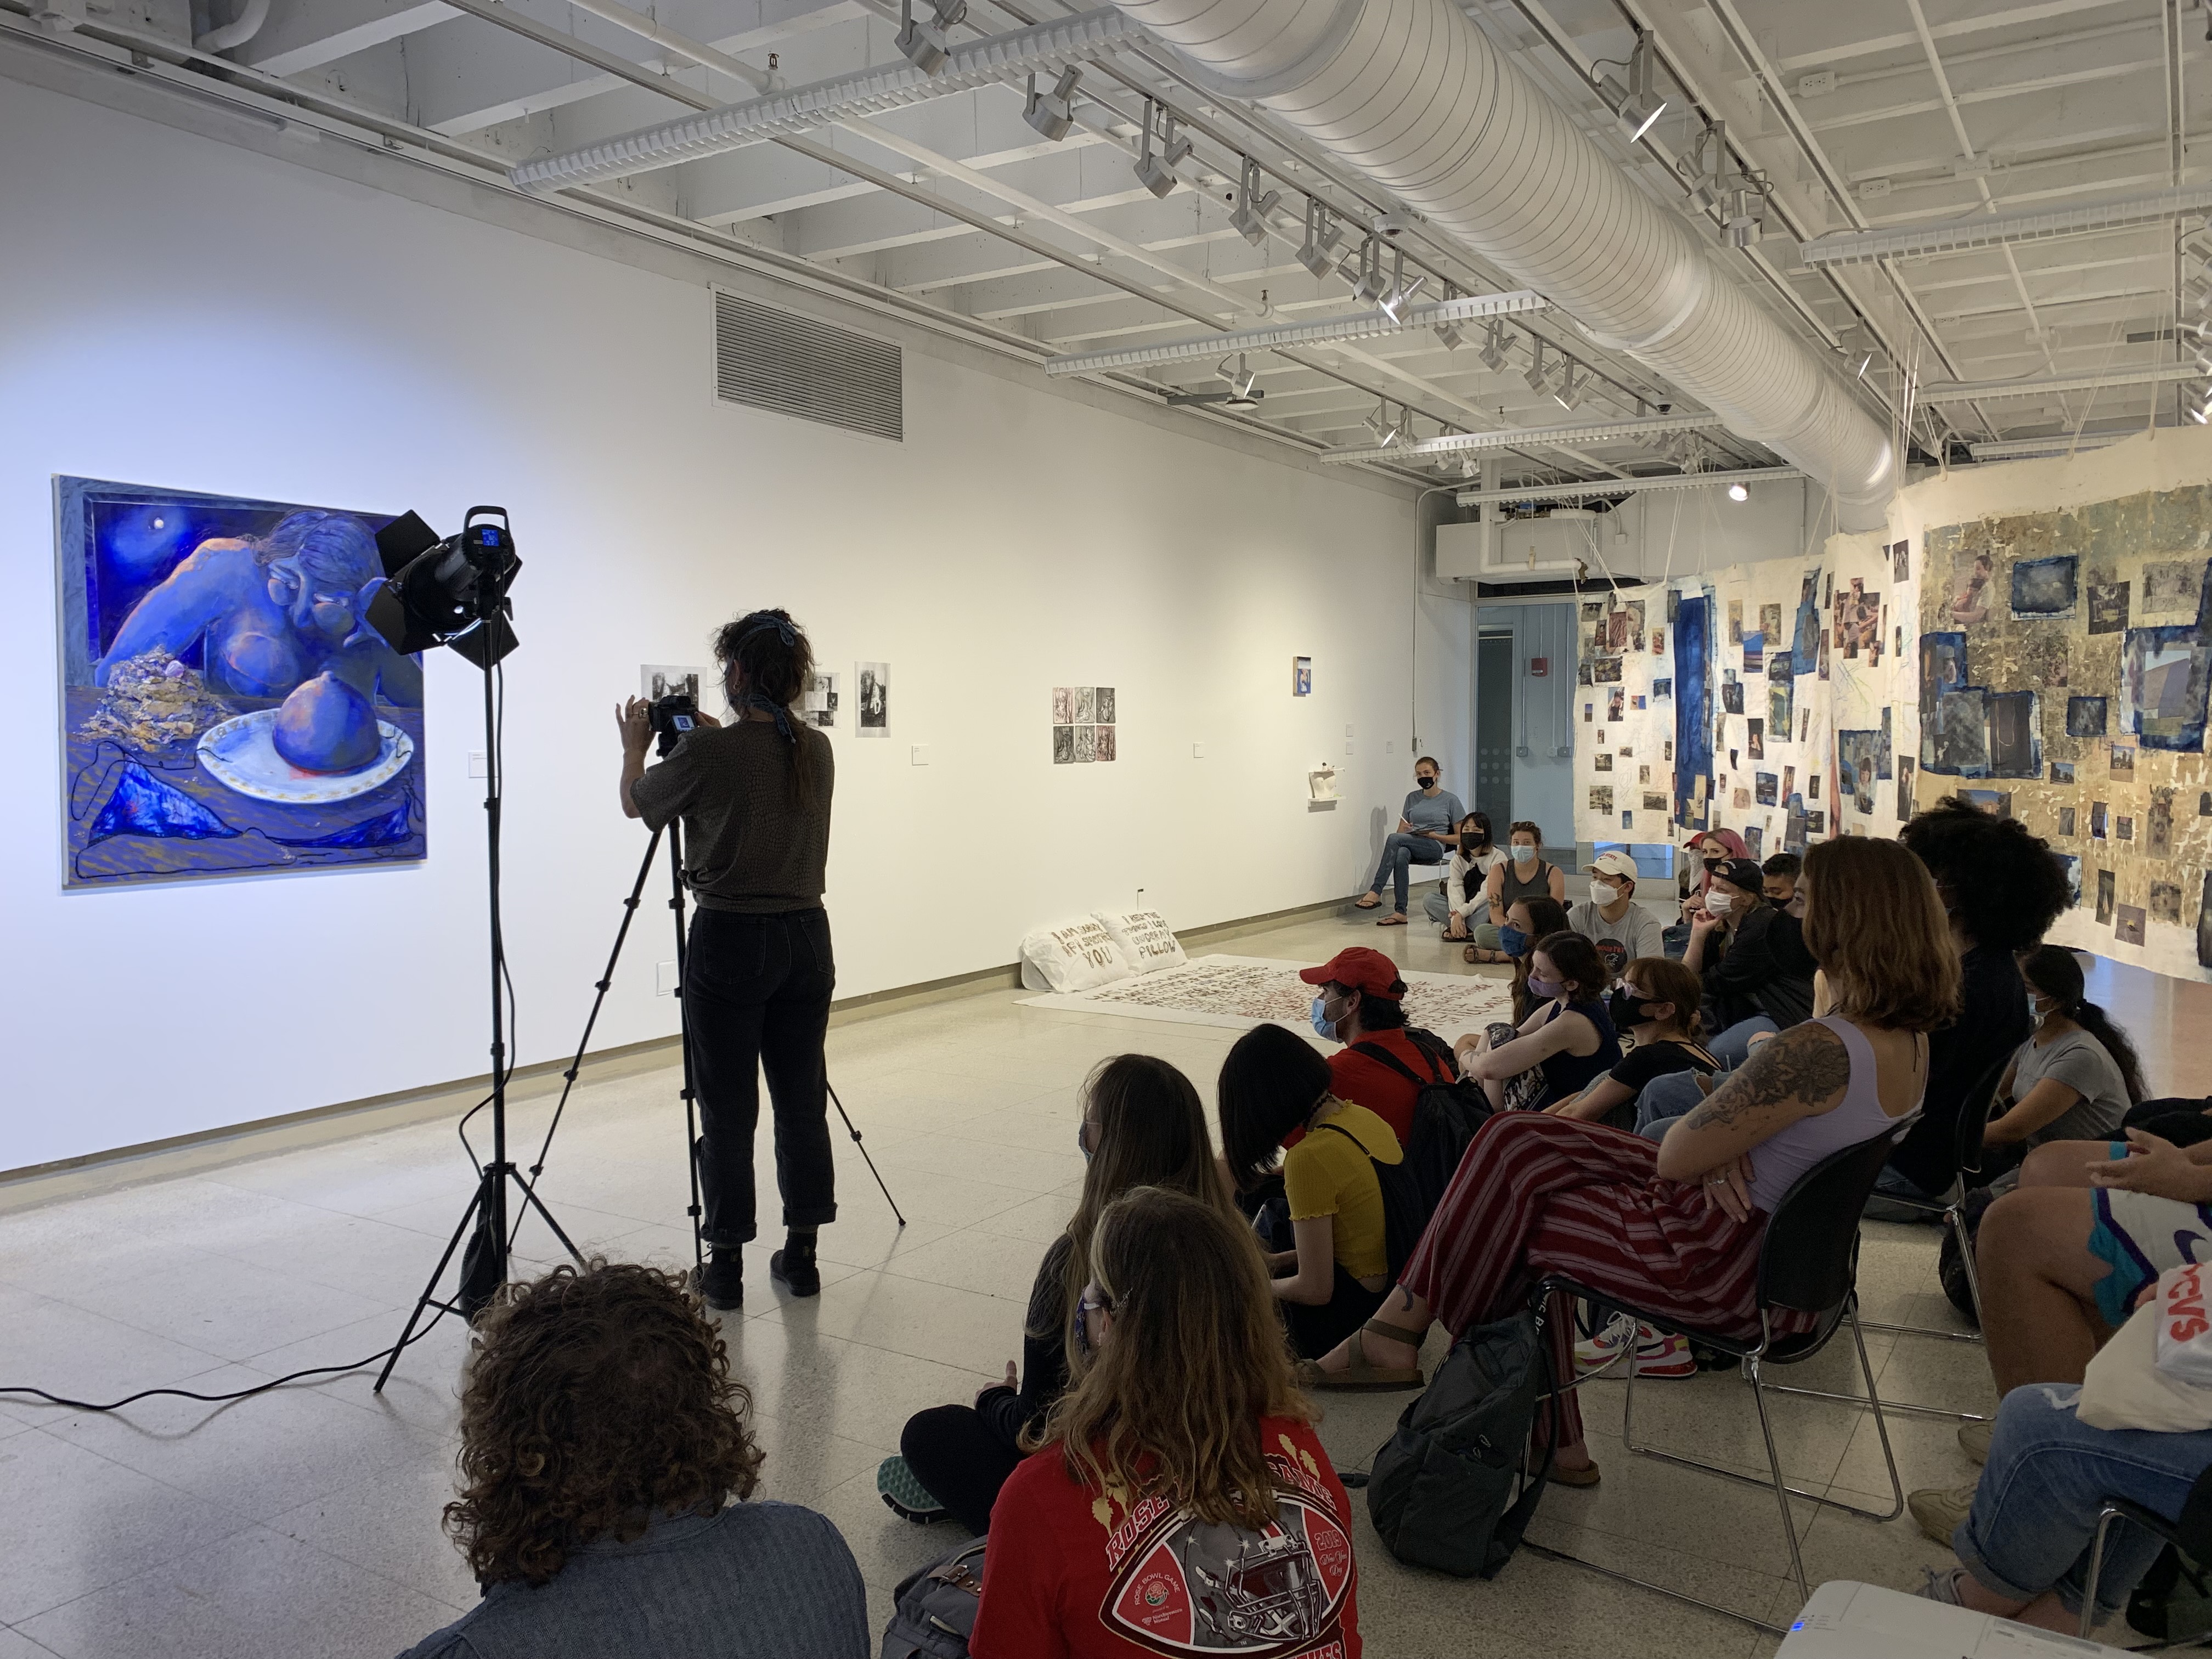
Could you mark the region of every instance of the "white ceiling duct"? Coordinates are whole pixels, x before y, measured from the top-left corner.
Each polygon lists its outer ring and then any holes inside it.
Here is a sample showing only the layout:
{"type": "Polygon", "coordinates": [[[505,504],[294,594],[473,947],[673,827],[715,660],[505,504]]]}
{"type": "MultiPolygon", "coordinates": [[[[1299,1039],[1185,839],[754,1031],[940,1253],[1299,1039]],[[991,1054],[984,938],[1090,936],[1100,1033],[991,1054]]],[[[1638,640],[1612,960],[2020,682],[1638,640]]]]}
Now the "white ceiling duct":
{"type": "Polygon", "coordinates": [[[1121,10],[1182,54],[1200,82],[1223,95],[1256,101],[1578,320],[1604,345],[1624,350],[1723,416],[1734,432],[1772,448],[1834,494],[1844,529],[1878,529],[1897,479],[1889,438],[1819,359],[1729,281],[1685,226],[1649,198],[1522,71],[1504,59],[1450,0],[1115,0],[1121,10]]]}

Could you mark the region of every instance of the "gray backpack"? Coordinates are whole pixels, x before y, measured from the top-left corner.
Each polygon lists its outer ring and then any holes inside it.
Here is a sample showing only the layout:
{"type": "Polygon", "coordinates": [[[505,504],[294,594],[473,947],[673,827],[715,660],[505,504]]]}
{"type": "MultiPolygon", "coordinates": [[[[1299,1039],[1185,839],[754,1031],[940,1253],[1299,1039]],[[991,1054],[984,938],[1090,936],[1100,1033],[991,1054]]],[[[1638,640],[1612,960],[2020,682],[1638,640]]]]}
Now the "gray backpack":
{"type": "Polygon", "coordinates": [[[987,1537],[971,1539],[906,1577],[896,1587],[894,1614],[884,1634],[879,1659],[968,1659],[969,1642],[979,1609],[987,1537]]]}
{"type": "Polygon", "coordinates": [[[1405,1409],[1392,1437],[1376,1454],[1366,1487],[1370,1518],[1384,1544],[1401,1561],[1458,1576],[1494,1577],[1515,1552],[1542,1495],[1552,1459],[1547,1448],[1540,1468],[1524,1480],[1522,1471],[1539,1401],[1546,1396],[1549,1367],[1536,1321],[1524,1313],[1473,1329],[1455,1346],[1423,1393],[1405,1409]]]}

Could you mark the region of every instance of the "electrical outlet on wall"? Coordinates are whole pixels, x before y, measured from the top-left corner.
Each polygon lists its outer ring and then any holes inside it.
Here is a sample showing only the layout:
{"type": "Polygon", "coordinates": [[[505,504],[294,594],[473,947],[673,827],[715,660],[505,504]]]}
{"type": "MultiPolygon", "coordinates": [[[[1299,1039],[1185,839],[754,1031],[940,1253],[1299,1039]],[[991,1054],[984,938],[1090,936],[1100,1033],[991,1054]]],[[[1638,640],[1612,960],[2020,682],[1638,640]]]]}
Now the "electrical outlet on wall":
{"type": "Polygon", "coordinates": [[[910,746],[910,763],[915,766],[927,766],[930,763],[930,756],[929,746],[926,744],[915,744],[910,746]]]}

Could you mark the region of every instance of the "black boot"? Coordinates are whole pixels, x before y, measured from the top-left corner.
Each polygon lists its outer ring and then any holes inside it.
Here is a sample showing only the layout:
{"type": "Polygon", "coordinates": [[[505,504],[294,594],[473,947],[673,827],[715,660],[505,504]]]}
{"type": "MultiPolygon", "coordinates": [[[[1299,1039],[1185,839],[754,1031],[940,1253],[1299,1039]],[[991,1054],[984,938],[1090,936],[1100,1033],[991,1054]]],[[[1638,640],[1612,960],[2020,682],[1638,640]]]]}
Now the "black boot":
{"type": "Polygon", "coordinates": [[[741,1307],[744,1299],[740,1247],[713,1248],[707,1262],[698,1275],[698,1289],[708,1306],[717,1310],[732,1310],[741,1307]]]}
{"type": "Polygon", "coordinates": [[[807,1297],[820,1294],[821,1280],[816,1260],[817,1235],[815,1229],[789,1229],[785,1248],[772,1254],[769,1267],[772,1279],[794,1297],[807,1297]]]}

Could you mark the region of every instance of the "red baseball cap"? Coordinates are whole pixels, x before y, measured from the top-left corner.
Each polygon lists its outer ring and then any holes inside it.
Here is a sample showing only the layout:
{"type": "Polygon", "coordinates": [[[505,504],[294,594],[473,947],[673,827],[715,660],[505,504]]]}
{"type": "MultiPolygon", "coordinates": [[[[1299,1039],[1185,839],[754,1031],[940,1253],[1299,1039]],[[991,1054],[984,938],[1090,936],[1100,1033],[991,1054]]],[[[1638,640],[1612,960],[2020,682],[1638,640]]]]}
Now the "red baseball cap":
{"type": "Polygon", "coordinates": [[[1337,984],[1374,996],[1394,1000],[1402,1000],[1407,991],[1397,964],[1385,954],[1369,947],[1352,946],[1342,951],[1322,966],[1301,970],[1299,979],[1310,985],[1337,984]]]}

